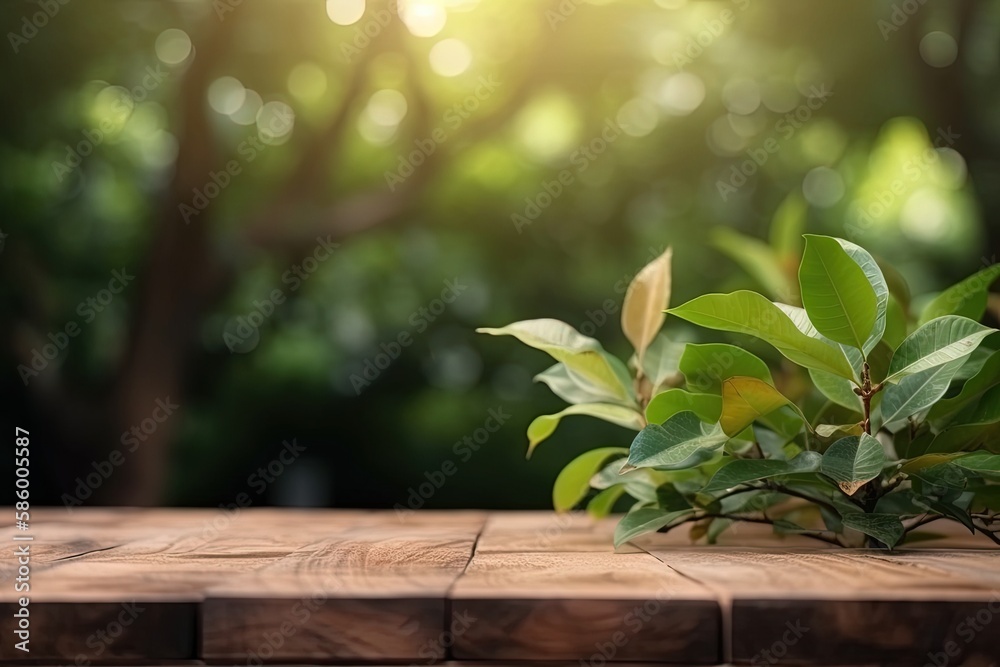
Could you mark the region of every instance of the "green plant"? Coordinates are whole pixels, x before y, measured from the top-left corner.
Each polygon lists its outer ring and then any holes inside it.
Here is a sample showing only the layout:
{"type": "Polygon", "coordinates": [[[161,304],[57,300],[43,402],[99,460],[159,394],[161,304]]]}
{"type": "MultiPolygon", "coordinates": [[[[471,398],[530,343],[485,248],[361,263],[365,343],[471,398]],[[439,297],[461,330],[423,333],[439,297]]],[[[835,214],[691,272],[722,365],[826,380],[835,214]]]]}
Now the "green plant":
{"type": "Polygon", "coordinates": [[[554,432],[563,416],[590,415],[639,431],[630,448],[605,447],[589,451],[568,463],[556,480],[552,498],[557,511],[570,509],[589,497],[587,510],[597,516],[606,515],[625,497],[633,504],[616,529],[616,546],[643,533],[692,524],[691,537],[712,543],[735,522],[767,523],[778,533],[797,533],[835,544],[893,547],[917,536],[918,527],[940,519],[958,522],[1000,544],[1000,483],[1000,353],[987,342],[997,330],[978,324],[986,310],[989,285],[1000,276],[1000,265],[992,265],[934,297],[912,321],[908,288],[896,272],[884,271],[868,252],[853,243],[826,236],[806,235],[799,263],[797,289],[780,291],[801,300],[803,307],[774,302],[752,291],[705,295],[666,312],[707,329],[753,336],[774,348],[787,361],[777,383],[765,361],[744,348],[724,343],[678,344],[660,333],[670,296],[670,250],[642,270],[628,288],[622,309],[622,329],[636,351],[627,365],[607,353],[598,342],[555,320],[532,320],[480,332],[512,336],[551,355],[558,363],[536,377],[572,405],[560,413],[537,417],[528,428],[529,453],[554,432]]]}

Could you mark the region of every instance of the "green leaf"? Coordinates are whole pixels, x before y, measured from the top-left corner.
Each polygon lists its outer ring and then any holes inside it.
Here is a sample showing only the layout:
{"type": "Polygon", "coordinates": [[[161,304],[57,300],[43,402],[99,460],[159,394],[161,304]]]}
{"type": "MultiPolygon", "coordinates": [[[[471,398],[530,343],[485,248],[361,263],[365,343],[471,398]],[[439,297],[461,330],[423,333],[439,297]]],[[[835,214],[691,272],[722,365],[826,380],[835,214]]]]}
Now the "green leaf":
{"type": "Polygon", "coordinates": [[[661,333],[655,338],[646,351],[641,364],[645,376],[653,386],[653,394],[658,393],[661,387],[679,374],[679,361],[687,344],[673,342],[661,333]]]}
{"type": "Polygon", "coordinates": [[[959,393],[954,397],[940,401],[931,409],[928,415],[929,420],[938,420],[955,414],[969,405],[986,391],[1000,383],[1000,351],[991,354],[977,373],[966,381],[959,393]]]}
{"type": "Polygon", "coordinates": [[[735,262],[761,286],[773,298],[783,300],[794,300],[795,289],[781,269],[779,258],[769,246],[758,239],[737,232],[727,227],[718,227],[712,230],[711,244],[735,262]]]}
{"type": "Polygon", "coordinates": [[[818,436],[825,438],[830,438],[836,436],[844,437],[851,436],[860,436],[863,432],[860,424],[856,423],[836,425],[825,424],[816,426],[815,431],[818,436]]]}
{"type": "Polygon", "coordinates": [[[701,344],[692,344],[688,343],[680,359],[679,369],[684,374],[689,390],[698,392],[721,393],[723,380],[738,376],[754,377],[773,385],[773,378],[767,365],[755,355],[737,346],[717,343],[701,344]]]}
{"type": "Polygon", "coordinates": [[[907,461],[901,466],[900,470],[907,474],[913,474],[925,468],[932,467],[948,462],[961,455],[960,454],[923,454],[907,461]]]}
{"type": "Polygon", "coordinates": [[[799,273],[802,301],[812,323],[820,333],[836,342],[863,349],[873,334],[878,313],[878,300],[874,289],[862,267],[850,256],[836,239],[824,236],[806,235],[806,245],[799,273]]]}
{"type": "Polygon", "coordinates": [[[627,450],[619,447],[609,447],[596,449],[584,453],[576,458],[564,467],[558,476],[553,487],[552,495],[554,508],[558,511],[566,511],[571,509],[585,497],[589,490],[591,477],[603,467],[610,457],[627,455],[627,450]]]}
{"type": "Polygon", "coordinates": [[[678,389],[671,389],[655,395],[646,408],[646,419],[649,424],[661,424],[678,413],[687,411],[694,412],[703,421],[711,423],[719,420],[722,410],[722,399],[719,395],[693,393],[678,389]]]}
{"type": "Polygon", "coordinates": [[[637,357],[641,365],[647,349],[654,339],[662,326],[665,319],[664,311],[668,307],[671,290],[671,271],[672,249],[667,250],[640,270],[628,287],[623,302],[621,318],[622,331],[635,349],[637,357]]]}
{"type": "Polygon", "coordinates": [[[643,534],[656,531],[669,525],[675,521],[691,514],[691,510],[673,512],[669,512],[656,508],[634,508],[622,518],[616,527],[614,535],[614,544],[615,548],[643,534]]]}
{"type": "Polygon", "coordinates": [[[664,482],[665,473],[646,468],[632,470],[623,474],[621,472],[626,462],[627,454],[626,449],[626,456],[616,459],[611,459],[600,471],[593,475],[589,481],[590,488],[597,490],[602,490],[621,485],[627,494],[644,503],[657,503],[657,490],[664,482]]]}
{"type": "Polygon", "coordinates": [[[723,381],[722,414],[719,421],[723,431],[731,437],[735,437],[759,418],[767,415],[785,405],[791,405],[791,402],[776,389],[765,381],[750,377],[734,377],[723,381]]]}
{"type": "Polygon", "coordinates": [[[812,381],[817,390],[825,397],[834,403],[862,415],[864,409],[862,399],[854,391],[854,384],[849,380],[826,372],[810,369],[809,374],[812,381]]]}
{"type": "Polygon", "coordinates": [[[904,537],[904,528],[899,518],[891,514],[874,513],[868,514],[858,512],[844,515],[842,519],[844,526],[857,530],[878,540],[891,549],[904,537]]]}
{"type": "Polygon", "coordinates": [[[782,261],[793,259],[797,263],[802,250],[803,234],[805,230],[808,207],[804,199],[798,192],[793,190],[782,202],[776,211],[771,221],[769,240],[772,247],[782,261]]]}
{"type": "Polygon", "coordinates": [[[943,292],[927,305],[921,314],[920,321],[921,325],[943,316],[954,315],[965,317],[977,321],[981,319],[986,311],[988,299],[989,286],[1000,277],[1000,264],[993,264],[949,288],[943,292]]]}
{"type": "Polygon", "coordinates": [[[906,338],[908,329],[907,315],[906,314],[896,297],[890,294],[887,304],[885,329],[882,340],[885,343],[893,350],[899,347],[906,338]]]}
{"type": "Polygon", "coordinates": [[[1000,433],[1000,386],[995,386],[985,393],[976,405],[967,409],[955,417],[949,425],[937,435],[930,447],[931,452],[952,452],[962,450],[973,450],[983,446],[994,449],[1000,447],[998,440],[1000,433]]]}
{"type": "Polygon", "coordinates": [[[957,360],[952,362],[903,377],[897,384],[890,384],[886,386],[881,404],[883,427],[894,433],[910,424],[908,420],[934,405],[947,391],[954,376],[962,366],[964,360],[957,360]]]}
{"type": "Polygon", "coordinates": [[[555,395],[571,404],[600,403],[617,403],[618,399],[610,392],[598,385],[591,383],[581,376],[570,372],[566,365],[562,363],[558,363],[534,377],[535,381],[544,383],[555,395]]]}
{"type": "MultiPolygon", "coordinates": [[[[859,246],[843,239],[837,239],[838,242],[851,259],[859,265],[873,289],[876,297],[876,318],[873,330],[864,344],[863,349],[864,354],[868,355],[883,338],[888,324],[888,309],[890,298],[890,293],[888,285],[881,269],[872,255],[859,246]]],[[[905,337],[905,323],[902,335],[905,337]]]]}
{"type": "Polygon", "coordinates": [[[759,459],[734,459],[720,469],[702,490],[705,493],[713,493],[726,490],[747,483],[775,477],[781,475],[805,472],[814,472],[819,469],[822,456],[816,452],[803,452],[790,461],[759,459]]]}
{"type": "Polygon", "coordinates": [[[969,515],[968,507],[975,495],[972,491],[964,491],[950,490],[940,497],[929,496],[919,496],[914,500],[919,504],[924,505],[926,509],[937,513],[963,524],[972,534],[976,533],[976,528],[969,515]]]}
{"type": "Polygon", "coordinates": [[[902,274],[891,265],[884,263],[879,264],[886,281],[891,295],[899,305],[904,314],[909,312],[911,301],[911,292],[906,280],[902,274]]]}
{"type": "Polygon", "coordinates": [[[587,512],[592,518],[599,519],[608,516],[621,496],[625,494],[625,489],[624,485],[617,485],[603,490],[593,497],[587,506],[587,512]]]}
{"type": "Polygon", "coordinates": [[[637,430],[641,429],[645,423],[642,415],[632,408],[611,404],[582,404],[570,406],[558,413],[536,417],[528,426],[527,433],[529,444],[527,456],[530,457],[536,447],[553,434],[563,418],[572,415],[583,415],[592,416],[630,429],[637,430]]]}
{"type": "Polygon", "coordinates": [[[780,303],[773,304],[788,317],[799,331],[811,338],[815,338],[840,351],[855,372],[854,378],[859,377],[865,359],[862,351],[849,345],[840,344],[822,335],[811,322],[805,309],[780,303]]]}
{"type": "Polygon", "coordinates": [[[782,310],[762,296],[753,292],[741,291],[727,295],[719,294],[704,295],[669,311],[679,317],[696,324],[714,329],[754,335],[770,344],[790,360],[808,368],[814,368],[850,379],[855,377],[853,368],[841,350],[803,333],[782,310]]]}
{"type": "Polygon", "coordinates": [[[834,480],[846,494],[852,495],[867,482],[878,477],[886,461],[885,454],[882,445],[872,436],[864,433],[858,437],[853,436],[840,439],[831,445],[823,456],[820,471],[828,477],[834,480]]]}
{"type": "Polygon", "coordinates": [[[943,496],[952,491],[962,491],[966,488],[968,479],[968,471],[956,465],[952,461],[939,464],[906,473],[911,481],[912,487],[915,492],[924,496],[943,496]]]}
{"type": "Polygon", "coordinates": [[[968,357],[984,339],[997,330],[979,324],[971,319],[957,316],[946,316],[934,320],[920,327],[904,340],[894,353],[890,366],[887,381],[894,382],[905,376],[915,374],[927,369],[968,357]]]}
{"type": "Polygon", "coordinates": [[[653,424],[644,428],[634,440],[630,448],[628,465],[636,468],[653,467],[671,470],[690,468],[712,459],[729,438],[717,424],[711,425],[705,424],[692,412],[682,412],[673,416],[661,425],[653,424]]]}
{"type": "Polygon", "coordinates": [[[621,402],[634,401],[631,386],[631,375],[624,364],[604,351],[599,342],[578,332],[566,323],[552,319],[537,319],[514,323],[502,328],[478,328],[476,332],[494,335],[511,335],[527,345],[545,352],[566,366],[570,374],[581,377],[589,384],[599,387],[621,402]]]}
{"type": "Polygon", "coordinates": [[[1000,479],[1000,455],[992,454],[984,452],[977,452],[958,457],[953,461],[954,465],[992,479],[1000,479]]]}

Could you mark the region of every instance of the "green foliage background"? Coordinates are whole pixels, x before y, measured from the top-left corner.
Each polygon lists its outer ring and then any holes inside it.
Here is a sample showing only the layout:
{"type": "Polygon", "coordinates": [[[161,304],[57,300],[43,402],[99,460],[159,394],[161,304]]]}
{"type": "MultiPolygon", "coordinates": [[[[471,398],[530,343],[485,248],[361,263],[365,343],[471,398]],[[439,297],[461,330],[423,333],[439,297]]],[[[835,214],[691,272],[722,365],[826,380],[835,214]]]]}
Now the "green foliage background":
{"type": "MultiPolygon", "coordinates": [[[[926,2],[911,17],[890,2],[714,2],[631,0],[571,3],[500,0],[446,2],[447,22],[437,35],[419,38],[395,14],[379,39],[353,53],[357,32],[384,6],[371,1],[359,24],[336,26],[317,2],[242,2],[221,15],[209,0],[88,2],[66,3],[17,53],[5,43],[0,134],[0,229],[6,236],[0,260],[0,337],[4,364],[2,421],[36,430],[39,491],[54,504],[114,449],[142,411],[121,409],[123,376],[147,313],[198,313],[164,338],[178,347],[179,378],[168,394],[181,406],[164,428],[162,455],[132,458],[88,502],[227,503],[247,487],[247,476],[276,457],[284,439],[297,438],[308,450],[255,501],[393,507],[451,460],[456,470],[425,506],[548,507],[552,480],[561,466],[587,448],[625,445],[626,430],[572,417],[528,466],[523,431],[535,414],[556,412],[561,402],[530,379],[543,362],[541,353],[475,336],[472,329],[536,317],[556,317],[592,335],[622,357],[628,348],[613,313],[631,276],[666,245],[674,245],[674,303],[705,293],[759,286],[714,247],[723,227],[762,237],[789,195],[806,200],[809,231],[850,238],[898,267],[917,293],[932,292],[994,261],[1000,234],[999,2],[926,2]],[[209,169],[178,177],[175,156],[212,147],[221,166],[257,131],[207,107],[207,83],[232,76],[267,101],[285,101],[295,112],[295,126],[285,142],[260,152],[191,225],[183,225],[171,196],[189,198],[190,185],[204,185],[209,169]],[[167,76],[70,175],[59,181],[52,165],[113,111],[108,85],[133,89],[159,61],[155,41],[167,29],[183,30],[195,44],[191,59],[166,68],[167,76]],[[226,328],[282,283],[282,274],[312,251],[317,229],[342,245],[260,328],[258,341],[236,355],[222,341],[226,328]],[[112,270],[125,266],[140,276],[27,388],[16,369],[49,334],[78,317],[77,304],[106,287],[112,270]],[[407,114],[379,142],[364,138],[372,94],[395,89],[407,100],[407,114]],[[384,174],[439,126],[448,136],[394,198],[384,174]],[[443,38],[461,39],[473,53],[470,67],[457,77],[441,77],[428,65],[429,50],[443,38]],[[403,330],[415,341],[359,395],[350,378],[403,330]],[[350,224],[364,216],[326,213],[360,195],[365,209],[400,200],[399,210],[360,231],[350,224]],[[512,417],[471,457],[452,449],[500,407],[512,417]],[[718,184],[765,145],[778,146],[738,191],[721,197],[718,184]],[[455,128],[445,114],[475,91],[481,77],[494,77],[501,85],[455,128]],[[529,226],[513,221],[565,169],[574,177],[529,226]],[[422,331],[414,323],[452,278],[469,287],[422,331]],[[778,124],[819,88],[833,92],[799,127],[778,124]],[[600,136],[609,120],[622,130],[597,158],[580,162],[581,147],[600,136]],[[193,282],[169,299],[149,298],[155,276],[171,284],[193,282]],[[206,136],[191,136],[186,108],[203,118],[206,136]],[[213,61],[200,87],[189,72],[211,53],[213,61]],[[344,108],[342,132],[331,139],[324,130],[344,108]],[[155,493],[142,494],[124,479],[152,480],[155,493]],[[191,241],[192,252],[170,252],[175,234],[191,241]],[[958,44],[955,62],[948,62],[948,35],[958,44]],[[309,158],[307,178],[288,179],[309,158]]],[[[39,5],[13,2],[0,5],[0,27],[17,33],[39,5]]],[[[672,337],[705,335],[671,320],[672,337]]]]}

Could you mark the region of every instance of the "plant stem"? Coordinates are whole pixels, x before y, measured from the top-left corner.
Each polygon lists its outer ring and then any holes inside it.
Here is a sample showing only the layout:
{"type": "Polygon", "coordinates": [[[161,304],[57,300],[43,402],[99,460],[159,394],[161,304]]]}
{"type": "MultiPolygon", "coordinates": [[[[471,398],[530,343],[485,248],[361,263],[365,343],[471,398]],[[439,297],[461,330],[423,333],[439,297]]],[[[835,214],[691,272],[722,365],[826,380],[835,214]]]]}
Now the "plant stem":
{"type": "Polygon", "coordinates": [[[795,491],[776,483],[766,483],[765,488],[791,496],[806,500],[812,503],[823,507],[839,515],[840,513],[834,505],[830,503],[801,492],[795,491]]]}
{"type": "MultiPolygon", "coordinates": [[[[867,435],[872,436],[871,421],[871,408],[872,398],[883,388],[884,383],[872,385],[870,366],[866,360],[863,364],[861,386],[854,389],[855,393],[861,398],[863,406],[863,417],[862,428],[867,435]]],[[[881,495],[877,487],[878,479],[865,483],[861,490],[862,506],[865,512],[870,513],[874,511],[876,503],[881,495]]]]}

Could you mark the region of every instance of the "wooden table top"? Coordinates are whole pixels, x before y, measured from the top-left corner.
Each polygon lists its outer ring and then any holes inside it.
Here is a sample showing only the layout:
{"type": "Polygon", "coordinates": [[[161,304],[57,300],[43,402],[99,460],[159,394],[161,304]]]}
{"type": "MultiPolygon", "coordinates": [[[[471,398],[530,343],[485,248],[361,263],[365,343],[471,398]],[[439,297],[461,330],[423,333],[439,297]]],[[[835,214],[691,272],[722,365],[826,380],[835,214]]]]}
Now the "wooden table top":
{"type": "Polygon", "coordinates": [[[752,526],[741,527],[720,547],[691,546],[683,533],[647,536],[615,553],[610,544],[615,521],[545,512],[420,512],[248,509],[241,510],[89,509],[33,511],[30,534],[5,528],[8,545],[0,562],[0,662],[48,661],[63,664],[398,664],[458,663],[533,664],[543,661],[601,667],[606,663],[899,665],[1000,665],[1000,594],[1000,552],[967,534],[893,553],[821,548],[795,540],[779,542],[752,526]],[[15,648],[19,598],[28,596],[30,655],[15,648]],[[25,577],[15,551],[29,545],[30,593],[14,588],[25,577]]]}

